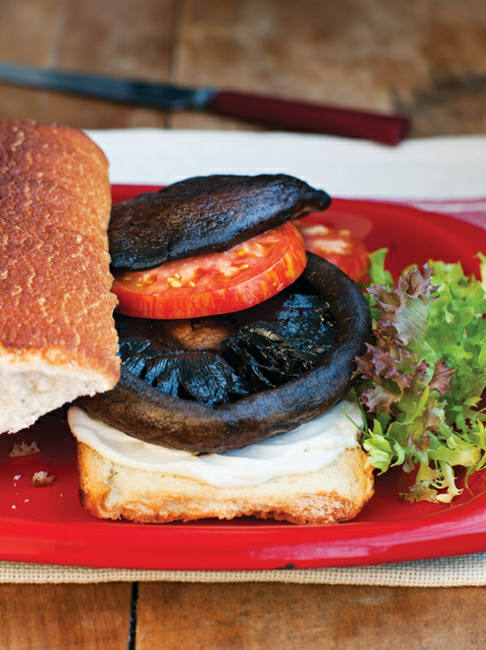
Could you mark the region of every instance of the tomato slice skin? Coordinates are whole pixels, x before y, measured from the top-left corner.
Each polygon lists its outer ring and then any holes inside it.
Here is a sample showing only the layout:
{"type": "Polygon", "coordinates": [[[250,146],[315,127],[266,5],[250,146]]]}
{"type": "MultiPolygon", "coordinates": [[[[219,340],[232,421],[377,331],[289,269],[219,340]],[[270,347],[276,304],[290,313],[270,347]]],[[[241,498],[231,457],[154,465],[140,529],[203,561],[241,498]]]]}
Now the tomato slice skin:
{"type": "Polygon", "coordinates": [[[308,223],[304,219],[293,222],[301,232],[307,250],[323,257],[340,268],[355,281],[359,281],[366,276],[369,266],[368,252],[363,242],[357,238],[348,230],[340,230],[320,224],[308,223]]]}
{"type": "Polygon", "coordinates": [[[166,263],[157,268],[144,271],[122,272],[115,274],[113,290],[118,296],[119,303],[117,309],[120,313],[131,316],[158,319],[171,319],[194,318],[240,311],[268,299],[296,280],[306,267],[306,254],[302,236],[297,228],[289,221],[282,225],[223,252],[204,255],[166,263]]]}

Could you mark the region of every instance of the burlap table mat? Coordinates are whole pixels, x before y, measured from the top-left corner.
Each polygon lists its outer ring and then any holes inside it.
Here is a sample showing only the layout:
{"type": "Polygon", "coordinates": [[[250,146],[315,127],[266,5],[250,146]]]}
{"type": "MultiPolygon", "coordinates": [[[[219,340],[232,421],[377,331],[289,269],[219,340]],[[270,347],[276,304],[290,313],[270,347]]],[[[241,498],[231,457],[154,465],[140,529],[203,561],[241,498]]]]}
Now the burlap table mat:
{"type": "MultiPolygon", "coordinates": [[[[0,562],[0,583],[94,583],[98,582],[135,581],[151,582],[156,581],[219,583],[230,582],[281,582],[299,584],[325,584],[424,587],[479,586],[486,585],[486,552],[468,555],[408,562],[384,564],[373,566],[339,567],[299,570],[215,571],[141,570],[58,566],[42,564],[28,564],[12,562],[0,562]]],[[[483,227],[486,223],[486,199],[455,201],[407,201],[409,205],[428,210],[453,215],[460,219],[483,227]]]]}
{"type": "Polygon", "coordinates": [[[373,586],[433,587],[486,586],[486,552],[470,555],[410,562],[385,564],[373,566],[345,567],[298,570],[224,571],[187,571],[112,569],[62,566],[54,566],[43,564],[27,564],[11,562],[0,562],[0,583],[46,584],[75,583],[79,584],[109,582],[154,582],[158,581],[216,583],[239,582],[274,582],[300,584],[366,585],[373,586]]]}
{"type": "MultiPolygon", "coordinates": [[[[422,209],[451,215],[484,228],[486,224],[486,139],[479,137],[445,138],[409,141],[394,150],[369,143],[316,136],[289,134],[255,134],[236,132],[179,132],[148,129],[89,131],[110,159],[112,183],[165,183],[201,173],[201,164],[207,173],[270,173],[284,170],[318,186],[323,185],[332,195],[353,198],[360,197],[396,201],[422,209]],[[411,196],[431,199],[412,200],[411,196]],[[145,156],[138,156],[141,147],[145,156]]],[[[486,553],[369,566],[308,569],[244,571],[201,571],[141,570],[61,566],[0,561],[0,583],[87,583],[125,581],[218,582],[282,582],[300,584],[326,584],[421,587],[486,586],[486,553]]]]}

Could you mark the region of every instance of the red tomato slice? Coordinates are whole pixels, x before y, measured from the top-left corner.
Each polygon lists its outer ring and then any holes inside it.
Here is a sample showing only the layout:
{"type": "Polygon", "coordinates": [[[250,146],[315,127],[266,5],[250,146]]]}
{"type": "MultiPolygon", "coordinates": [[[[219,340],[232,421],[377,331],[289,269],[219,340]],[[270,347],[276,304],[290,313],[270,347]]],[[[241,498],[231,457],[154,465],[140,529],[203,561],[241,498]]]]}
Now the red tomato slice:
{"type": "Polygon", "coordinates": [[[206,254],[172,262],[167,262],[159,267],[145,271],[121,272],[115,275],[113,290],[119,298],[118,312],[132,316],[160,319],[181,319],[228,313],[245,309],[271,297],[295,281],[306,267],[306,255],[302,236],[292,223],[288,222],[283,225],[255,237],[224,252],[206,254]]]}
{"type": "Polygon", "coordinates": [[[355,281],[362,279],[367,273],[369,265],[368,252],[363,242],[352,235],[349,230],[339,230],[320,224],[311,224],[303,220],[294,222],[301,233],[307,250],[323,257],[340,268],[355,281]]]}

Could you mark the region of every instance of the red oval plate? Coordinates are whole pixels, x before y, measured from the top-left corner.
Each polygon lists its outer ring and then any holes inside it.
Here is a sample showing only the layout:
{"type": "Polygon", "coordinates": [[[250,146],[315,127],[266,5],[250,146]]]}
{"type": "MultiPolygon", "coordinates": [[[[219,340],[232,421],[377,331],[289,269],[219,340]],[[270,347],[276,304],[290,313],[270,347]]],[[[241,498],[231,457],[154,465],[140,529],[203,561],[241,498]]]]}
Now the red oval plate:
{"type": "MultiPolygon", "coordinates": [[[[98,567],[187,570],[238,570],[317,567],[372,564],[473,553],[486,550],[486,472],[473,475],[469,486],[452,505],[412,504],[399,499],[403,473],[393,471],[377,479],[377,493],[356,520],[345,524],[311,527],[248,519],[231,522],[206,521],[189,524],[144,525],[96,520],[81,508],[78,500],[75,446],[64,419],[64,412],[60,411],[44,417],[29,430],[0,438],[0,560],[98,567]],[[36,440],[42,452],[26,458],[8,459],[6,454],[15,442],[36,440]],[[32,474],[41,469],[57,477],[49,487],[33,488],[31,482],[32,474]]],[[[365,240],[370,250],[386,246],[390,250],[388,267],[396,275],[408,264],[423,263],[431,258],[454,262],[460,260],[468,273],[477,272],[476,252],[486,250],[486,231],[455,219],[392,204],[365,201],[335,200],[328,212],[307,218],[341,228],[348,228],[365,240]]],[[[119,201],[151,188],[136,186],[114,186],[114,200],[119,201]]]]}

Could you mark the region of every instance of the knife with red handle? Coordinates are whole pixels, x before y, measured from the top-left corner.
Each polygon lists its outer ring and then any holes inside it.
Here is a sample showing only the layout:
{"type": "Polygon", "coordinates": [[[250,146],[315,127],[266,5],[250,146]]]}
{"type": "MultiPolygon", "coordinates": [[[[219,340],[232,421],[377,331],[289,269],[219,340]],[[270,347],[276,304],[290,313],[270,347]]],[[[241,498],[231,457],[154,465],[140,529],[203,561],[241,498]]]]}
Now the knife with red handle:
{"type": "Polygon", "coordinates": [[[173,85],[110,77],[25,66],[0,61],[0,82],[8,84],[86,96],[135,105],[162,109],[169,111],[178,111],[187,109],[202,110],[266,125],[274,128],[372,140],[386,145],[396,145],[405,137],[409,127],[409,120],[405,116],[384,114],[297,101],[242,92],[209,88],[192,89],[173,85]]]}
{"type": "Polygon", "coordinates": [[[403,116],[383,114],[318,104],[309,103],[232,91],[215,91],[207,106],[214,112],[228,116],[241,118],[279,128],[307,132],[371,140],[388,145],[396,145],[405,137],[409,127],[409,119],[403,116]]]}

